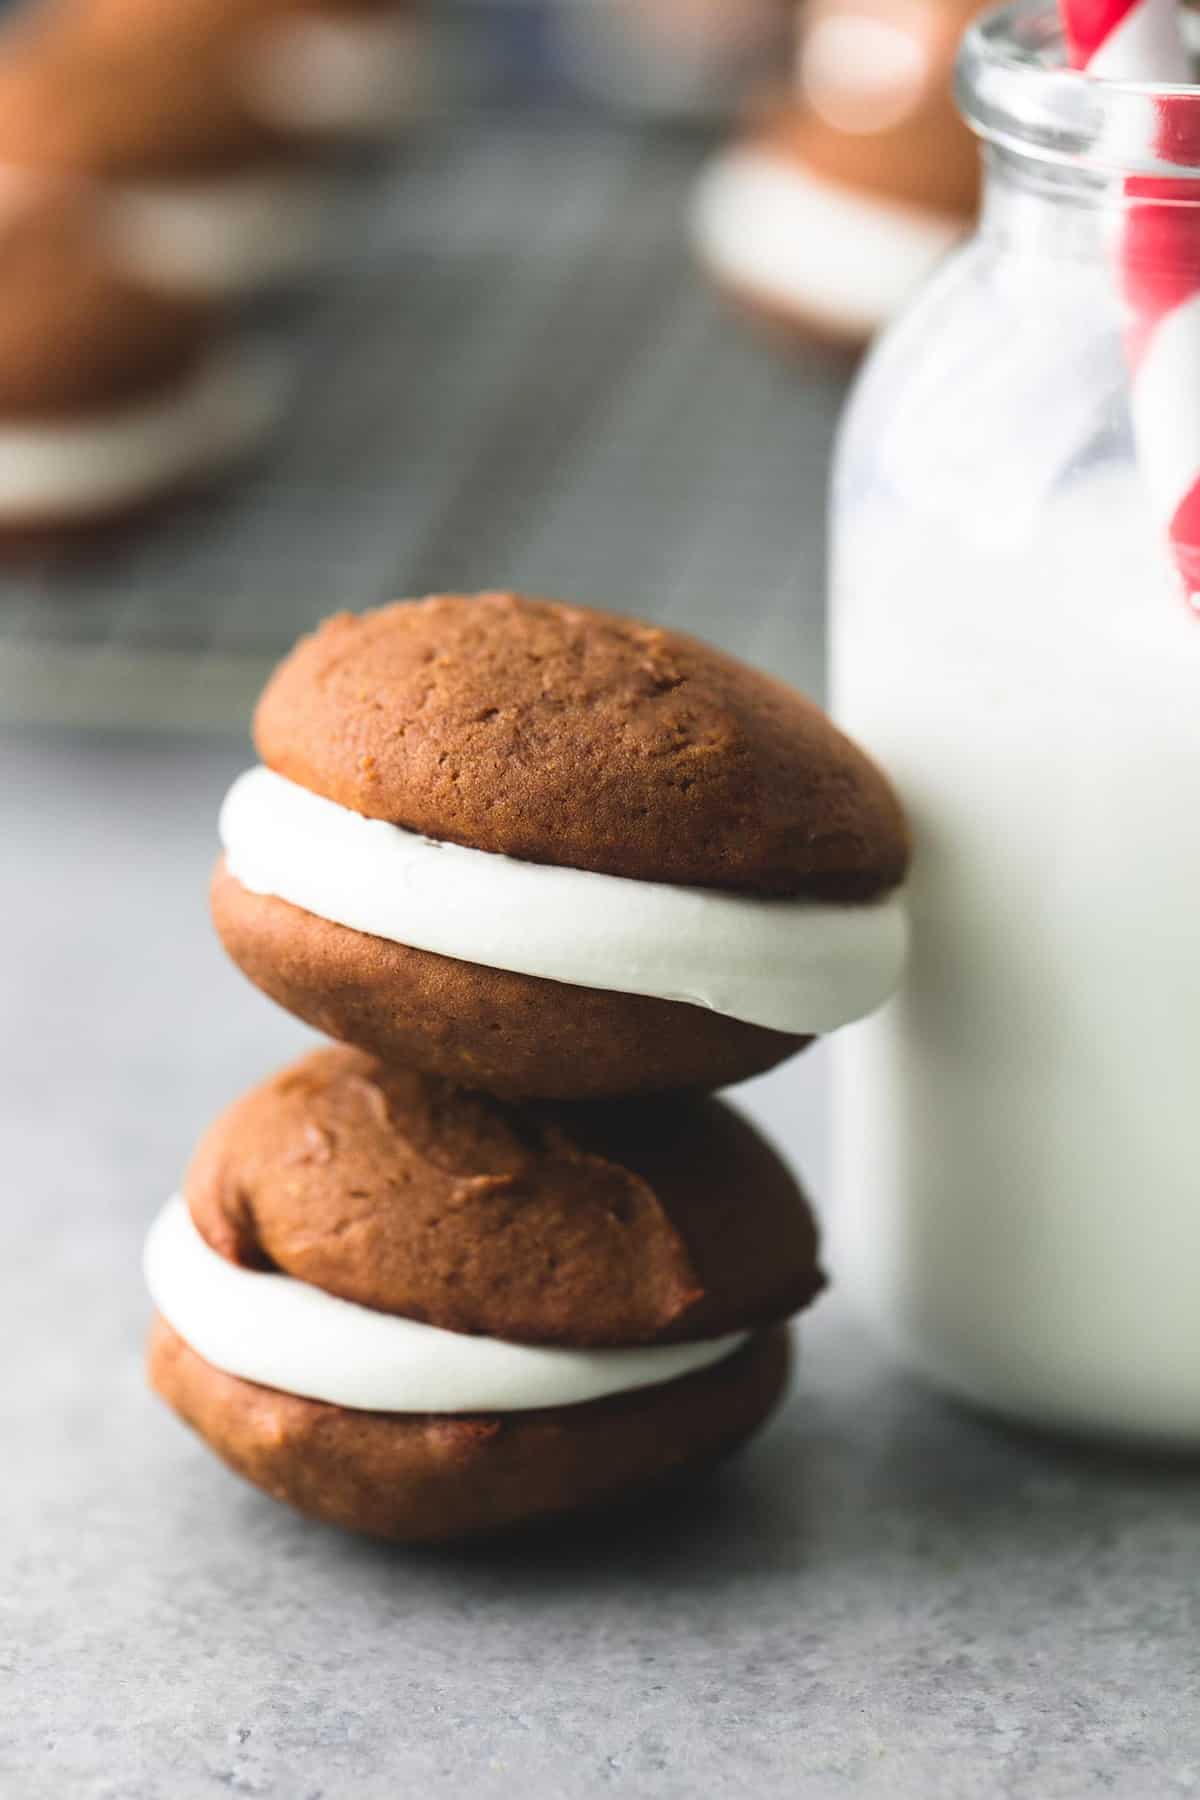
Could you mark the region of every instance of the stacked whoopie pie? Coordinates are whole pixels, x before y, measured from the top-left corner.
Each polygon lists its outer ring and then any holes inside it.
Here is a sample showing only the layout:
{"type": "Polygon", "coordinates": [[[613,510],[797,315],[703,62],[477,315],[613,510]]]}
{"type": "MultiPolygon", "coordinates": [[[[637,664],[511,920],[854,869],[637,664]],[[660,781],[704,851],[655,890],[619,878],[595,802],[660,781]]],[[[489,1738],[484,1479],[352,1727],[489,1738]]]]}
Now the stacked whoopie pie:
{"type": "Polygon", "coordinates": [[[57,551],[222,478],[264,447],[280,419],[288,385],[286,362],[260,331],[244,332],[235,302],[314,274],[327,263],[349,144],[394,138],[423,88],[421,38],[414,0],[77,0],[24,0],[0,21],[0,550],[57,551]]]}
{"type": "Polygon", "coordinates": [[[960,37],[980,8],[979,0],[805,0],[798,13],[795,88],[713,158],[700,179],[691,210],[692,239],[703,266],[734,300],[790,337],[858,350],[888,323],[969,228],[979,201],[980,163],[977,143],[953,103],[953,70],[960,37]]]}
{"type": "Polygon", "coordinates": [[[214,308],[197,299],[165,294],[114,268],[88,197],[71,185],[0,171],[0,543],[51,546],[80,529],[121,522],[178,492],[199,486],[253,450],[275,406],[270,381],[256,360],[223,339],[214,308]]]}
{"type": "Polygon", "coordinates": [[[451,1539],[611,1501],[719,1456],[751,1434],[779,1399],[788,1369],[785,1321],[821,1288],[814,1223],[801,1192],[768,1143],[709,1091],[765,1069],[882,1002],[896,982],[904,952],[905,819],[885,777],[805,698],[696,640],[616,616],[502,594],[442,597],[331,619],[282,663],[255,717],[262,765],[237,780],[225,803],[212,907],[225,948],[255,984],[336,1039],[243,1098],[213,1126],[147,1242],[146,1271],[158,1310],[149,1353],[153,1386],[241,1474],[305,1512],[356,1529],[411,1540],[451,1539]]]}
{"type": "Polygon", "coordinates": [[[37,0],[21,8],[0,36],[0,167],[69,177],[93,188],[114,262],[144,280],[172,292],[226,300],[296,283],[326,268],[339,201],[344,197],[339,155],[347,142],[396,136],[403,118],[412,115],[421,74],[417,26],[410,0],[177,0],[166,8],[154,0],[37,0]]]}

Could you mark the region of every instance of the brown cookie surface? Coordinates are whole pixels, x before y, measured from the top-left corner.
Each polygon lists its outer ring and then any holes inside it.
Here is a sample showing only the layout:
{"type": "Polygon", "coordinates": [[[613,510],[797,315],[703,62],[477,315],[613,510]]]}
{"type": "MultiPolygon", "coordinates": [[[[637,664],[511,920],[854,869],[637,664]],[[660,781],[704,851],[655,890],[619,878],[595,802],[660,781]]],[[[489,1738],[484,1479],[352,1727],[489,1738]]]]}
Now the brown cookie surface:
{"type": "Polygon", "coordinates": [[[169,31],[104,33],[20,23],[0,38],[0,162],[52,171],[111,178],[185,178],[282,166],[298,155],[298,144],[253,114],[227,43],[206,29],[181,21],[169,31]]]}
{"type": "Polygon", "coordinates": [[[894,887],[903,877],[908,857],[907,829],[898,801],[882,773],[807,698],[696,639],[618,616],[506,593],[400,602],[360,616],[337,615],[299,644],[270,680],[256,711],[255,736],[262,760],[278,773],[352,810],[439,838],[523,859],[660,882],[721,887],[740,892],[862,900],[894,887]]]}
{"type": "Polygon", "coordinates": [[[786,164],[790,162],[848,190],[848,196],[869,197],[893,205],[970,221],[978,204],[981,182],[979,147],[956,109],[951,92],[949,59],[943,86],[920,107],[878,130],[842,130],[812,110],[787,107],[777,114],[748,146],[786,164]]]}
{"type": "Polygon", "coordinates": [[[92,414],[109,414],[177,386],[199,368],[213,346],[217,322],[213,309],[188,300],[154,293],[118,273],[105,251],[89,193],[75,185],[8,172],[0,175],[0,417],[17,421],[69,420],[92,414]]]}
{"type": "Polygon", "coordinates": [[[155,1319],[149,1346],[150,1384],[232,1469],[271,1495],[312,1517],[349,1529],[415,1543],[447,1542],[611,1503],[727,1454],[760,1426],[778,1402],[788,1378],[788,1340],[782,1327],[759,1333],[735,1354],[699,1373],[594,1403],[504,1415],[434,1415],[357,1412],[264,1388],[218,1371],[192,1351],[162,1319],[155,1319]]]}
{"type": "Polygon", "coordinates": [[[164,34],[182,29],[222,37],[234,44],[249,29],[292,19],[312,19],[333,24],[401,20],[417,11],[415,0],[174,0],[168,11],[159,0],[48,0],[40,9],[46,27],[65,32],[164,34]]]}
{"type": "Polygon", "coordinates": [[[225,950],[248,978],[283,1007],[326,1034],[458,1083],[513,1097],[588,1099],[730,1085],[777,1065],[809,1041],[681,1003],[557,983],[420,951],[329,922],[276,898],[252,893],[234,879],[221,859],[216,866],[210,894],[213,919],[225,950]]]}
{"type": "Polygon", "coordinates": [[[811,1301],[821,1284],[813,1219],[791,1173],[747,1121],[717,1100],[682,1097],[597,1105],[507,1104],[345,1048],[315,1051],[238,1100],[204,1135],[183,1185],[191,1216],[208,1245],[230,1260],[251,1267],[271,1266],[347,1300],[463,1333],[575,1347],[620,1346],[711,1337],[779,1321],[811,1301]]]}

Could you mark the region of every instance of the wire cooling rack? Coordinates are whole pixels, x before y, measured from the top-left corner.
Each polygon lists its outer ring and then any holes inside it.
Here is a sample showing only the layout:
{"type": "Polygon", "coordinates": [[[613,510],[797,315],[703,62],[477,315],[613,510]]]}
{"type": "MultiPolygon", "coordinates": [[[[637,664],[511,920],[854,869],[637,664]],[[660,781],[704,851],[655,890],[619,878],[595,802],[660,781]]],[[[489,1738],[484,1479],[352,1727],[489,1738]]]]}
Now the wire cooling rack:
{"type": "Polygon", "coordinates": [[[300,632],[331,611],[434,590],[508,586],[633,611],[704,634],[812,689],[820,686],[825,470],[846,372],[816,355],[784,357],[725,310],[692,268],[682,220],[703,143],[555,115],[442,122],[389,169],[363,178],[345,221],[345,263],[322,296],[268,323],[296,357],[294,399],[273,452],[233,488],[80,559],[9,568],[0,574],[0,719],[224,728],[241,726],[264,672],[300,632]]]}

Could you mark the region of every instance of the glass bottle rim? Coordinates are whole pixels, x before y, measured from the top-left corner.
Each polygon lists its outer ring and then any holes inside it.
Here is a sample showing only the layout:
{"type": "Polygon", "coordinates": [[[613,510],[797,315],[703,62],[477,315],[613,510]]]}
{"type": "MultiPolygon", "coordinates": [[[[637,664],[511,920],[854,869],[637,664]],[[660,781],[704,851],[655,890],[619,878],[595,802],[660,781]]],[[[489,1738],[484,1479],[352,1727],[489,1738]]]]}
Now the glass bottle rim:
{"type": "MultiPolygon", "coordinates": [[[[956,65],[956,98],[968,125],[984,140],[1018,156],[1098,175],[1200,179],[1200,86],[1100,80],[1068,67],[1061,20],[1054,0],[1017,0],[1012,4],[984,14],[966,31],[956,65]]],[[[1186,30],[1190,15],[1180,13],[1186,30]]]]}

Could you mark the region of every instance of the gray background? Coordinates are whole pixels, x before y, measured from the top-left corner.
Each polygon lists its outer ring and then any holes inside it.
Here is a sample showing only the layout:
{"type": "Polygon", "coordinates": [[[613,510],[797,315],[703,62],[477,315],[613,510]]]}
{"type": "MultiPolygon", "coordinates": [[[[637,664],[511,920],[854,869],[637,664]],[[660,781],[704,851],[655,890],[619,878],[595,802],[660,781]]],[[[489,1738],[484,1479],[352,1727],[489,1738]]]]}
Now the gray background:
{"type": "MultiPolygon", "coordinates": [[[[0,687],[7,718],[106,718],[207,726],[207,735],[13,727],[0,734],[3,897],[0,1311],[4,1423],[0,1513],[0,1793],[15,1800],[189,1800],[198,1797],[589,1796],[1120,1796],[1141,1800],[1200,1792],[1197,1474],[1024,1439],[951,1409],[901,1376],[830,1295],[803,1326],[800,1380],[788,1406],[744,1458],[673,1507],[481,1551],[413,1554],[358,1542],[293,1517],[229,1476],[142,1387],[142,1232],[214,1110],[307,1040],[223,962],[206,922],[204,896],[218,798],[249,752],[221,723],[239,719],[264,661],[310,617],[399,589],[510,581],[621,604],[703,630],[812,686],[820,680],[821,490],[843,374],[811,357],[786,364],[740,331],[689,276],[677,221],[696,146],[647,147],[596,131],[552,140],[518,127],[428,143],[375,197],[368,247],[318,314],[290,327],[311,355],[281,457],[230,504],[209,506],[82,571],[24,571],[0,589],[0,687]]],[[[740,1092],[825,1198],[824,1067],[817,1052],[740,1092]]]]}

